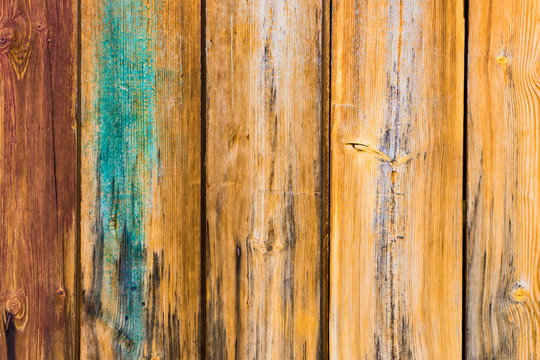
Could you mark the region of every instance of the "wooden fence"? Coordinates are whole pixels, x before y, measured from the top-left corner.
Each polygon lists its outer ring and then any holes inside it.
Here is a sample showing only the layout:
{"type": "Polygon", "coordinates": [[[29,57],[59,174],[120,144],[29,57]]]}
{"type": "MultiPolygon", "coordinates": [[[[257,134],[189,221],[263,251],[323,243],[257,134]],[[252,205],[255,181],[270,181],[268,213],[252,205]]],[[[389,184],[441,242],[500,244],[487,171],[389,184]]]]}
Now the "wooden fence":
{"type": "Polygon", "coordinates": [[[531,0],[265,0],[0,0],[0,277],[0,359],[540,359],[540,1],[531,0]]]}

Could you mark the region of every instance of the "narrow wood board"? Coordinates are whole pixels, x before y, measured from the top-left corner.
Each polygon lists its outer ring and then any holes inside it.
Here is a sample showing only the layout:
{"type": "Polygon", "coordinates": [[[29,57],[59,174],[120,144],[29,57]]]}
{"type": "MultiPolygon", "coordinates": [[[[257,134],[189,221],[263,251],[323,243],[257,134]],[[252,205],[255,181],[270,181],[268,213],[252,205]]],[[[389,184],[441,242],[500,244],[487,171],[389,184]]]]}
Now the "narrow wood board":
{"type": "Polygon", "coordinates": [[[123,359],[128,358],[198,358],[201,352],[200,309],[201,269],[200,238],[201,198],[201,147],[200,94],[201,72],[200,31],[201,5],[199,1],[112,0],[103,2],[82,0],[82,125],[81,162],[82,312],[81,358],[123,359]]]}
{"type": "Polygon", "coordinates": [[[77,166],[76,119],[75,113],[77,72],[77,13],[76,2],[69,0],[42,1],[38,0],[1,0],[0,5],[0,208],[1,215],[0,228],[0,314],[2,329],[0,333],[0,359],[72,359],[76,352],[76,290],[77,166]]]}
{"type": "Polygon", "coordinates": [[[317,0],[299,1],[268,1],[264,0],[234,1],[207,0],[206,18],[207,108],[206,196],[207,218],[206,260],[207,278],[207,358],[275,359],[316,358],[321,352],[320,320],[321,280],[321,251],[322,101],[322,2],[317,0]]]}
{"type": "Polygon", "coordinates": [[[461,357],[462,331],[462,228],[464,20],[461,0],[412,1],[406,0],[391,1],[344,0],[333,2],[332,18],[330,232],[331,267],[330,282],[330,359],[457,359],[461,357]]]}
{"type": "Polygon", "coordinates": [[[521,0],[512,2],[480,0],[470,2],[469,19],[468,133],[467,230],[467,317],[466,321],[467,355],[469,359],[535,359],[540,357],[540,308],[538,302],[540,298],[539,275],[540,245],[540,124],[540,2],[533,0],[521,0]]]}

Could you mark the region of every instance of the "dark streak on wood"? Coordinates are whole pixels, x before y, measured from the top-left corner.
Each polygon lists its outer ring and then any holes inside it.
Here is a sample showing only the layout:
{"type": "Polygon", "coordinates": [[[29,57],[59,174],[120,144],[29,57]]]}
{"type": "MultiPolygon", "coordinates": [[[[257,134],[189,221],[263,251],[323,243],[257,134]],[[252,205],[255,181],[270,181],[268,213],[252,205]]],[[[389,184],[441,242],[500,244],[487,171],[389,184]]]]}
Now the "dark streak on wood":
{"type": "MultiPolygon", "coordinates": [[[[404,239],[400,225],[407,215],[400,203],[400,198],[397,193],[409,193],[406,189],[400,188],[401,181],[395,179],[405,172],[394,164],[398,157],[410,153],[407,144],[410,125],[406,121],[414,116],[410,110],[413,95],[409,85],[414,72],[410,66],[414,66],[414,56],[416,49],[412,47],[404,48],[402,37],[405,30],[403,26],[403,0],[388,4],[388,15],[392,28],[387,32],[388,60],[390,69],[386,75],[387,98],[386,121],[386,128],[380,137],[381,141],[378,147],[385,154],[389,154],[390,162],[379,164],[377,179],[377,206],[375,223],[377,236],[375,255],[377,257],[376,282],[378,290],[376,320],[381,325],[375,335],[375,346],[381,359],[411,358],[409,339],[412,335],[408,332],[407,305],[402,295],[405,291],[405,285],[401,279],[405,270],[403,266],[404,253],[404,239]],[[401,93],[402,76],[407,84],[405,95],[401,93]],[[393,37],[397,36],[397,50],[392,48],[396,42],[393,37]],[[402,65],[405,60],[409,66],[402,65]],[[399,30],[397,34],[392,30],[399,30]]],[[[414,45],[415,39],[407,39],[414,45]]],[[[414,22],[409,21],[414,27],[414,22]]]]}
{"type": "MultiPolygon", "coordinates": [[[[468,209],[467,226],[468,251],[467,258],[467,281],[472,290],[467,292],[467,317],[477,319],[485,319],[482,325],[475,321],[467,321],[466,334],[470,348],[466,350],[472,358],[481,360],[502,359],[512,359],[515,352],[515,326],[508,321],[507,309],[510,304],[511,295],[509,293],[515,282],[515,273],[513,263],[513,247],[514,235],[511,224],[514,215],[512,210],[514,206],[513,193],[511,199],[505,197],[504,214],[507,221],[504,232],[504,245],[505,251],[501,259],[494,259],[485,252],[488,240],[477,236],[483,225],[479,210],[487,208],[482,199],[484,177],[483,172],[483,154],[480,154],[480,171],[477,179],[469,179],[469,184],[475,180],[477,184],[474,189],[468,189],[473,199],[468,209]],[[498,281],[501,285],[496,290],[496,294],[491,294],[487,291],[476,291],[475,289],[488,289],[486,281],[490,276],[489,269],[499,261],[502,267],[500,272],[498,281]],[[497,346],[490,343],[493,339],[481,336],[475,336],[476,330],[479,326],[482,327],[486,326],[491,330],[497,329],[499,338],[497,346]],[[489,304],[488,309],[484,308],[485,304],[489,304]],[[506,202],[510,200],[510,205],[506,202]],[[482,349],[479,353],[477,349],[482,349]]],[[[495,218],[494,212],[495,210],[494,199],[491,199],[489,206],[490,218],[495,218]]]]}
{"type": "Polygon", "coordinates": [[[318,211],[321,222],[320,262],[321,264],[320,282],[321,296],[320,313],[321,317],[320,330],[320,343],[316,346],[322,350],[317,353],[317,360],[329,359],[329,333],[330,325],[329,320],[330,310],[329,306],[330,302],[330,239],[329,235],[330,217],[330,144],[331,98],[330,88],[331,78],[331,67],[330,60],[331,48],[332,0],[323,0],[321,12],[322,22],[322,44],[319,55],[321,62],[321,88],[320,92],[322,109],[321,114],[321,125],[322,135],[320,153],[320,159],[322,166],[320,179],[321,179],[320,189],[321,193],[318,211]]]}
{"type": "Polygon", "coordinates": [[[5,327],[5,334],[6,352],[7,360],[16,360],[16,348],[15,344],[16,338],[16,333],[17,331],[15,325],[11,320],[12,315],[8,313],[7,317],[7,321],[5,327]]]}
{"type": "MultiPolygon", "coordinates": [[[[243,309],[241,305],[240,295],[235,297],[236,302],[235,306],[236,320],[236,330],[235,349],[234,351],[235,355],[235,359],[239,357],[238,339],[240,338],[241,334],[241,322],[243,309]]],[[[235,274],[235,294],[240,294],[241,289],[242,273],[242,257],[241,249],[241,245],[237,240],[236,253],[237,257],[236,261],[235,274]]]]}

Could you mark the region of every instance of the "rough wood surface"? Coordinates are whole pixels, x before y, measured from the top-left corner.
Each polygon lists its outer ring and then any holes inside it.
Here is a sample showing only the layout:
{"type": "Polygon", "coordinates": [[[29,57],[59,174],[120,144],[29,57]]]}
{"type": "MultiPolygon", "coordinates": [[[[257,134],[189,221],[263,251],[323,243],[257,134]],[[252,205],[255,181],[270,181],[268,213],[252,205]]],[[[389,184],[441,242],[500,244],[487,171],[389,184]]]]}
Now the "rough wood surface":
{"type": "Polygon", "coordinates": [[[201,260],[200,247],[201,181],[200,134],[200,1],[111,0],[102,2],[82,0],[82,149],[81,158],[82,172],[82,307],[81,357],[93,359],[176,358],[198,358],[201,346],[200,319],[201,260]]]}
{"type": "Polygon", "coordinates": [[[341,0],[333,3],[332,20],[331,187],[330,234],[331,242],[330,359],[457,359],[461,357],[462,309],[462,255],[463,71],[464,21],[461,1],[393,1],[341,0]]]}
{"type": "Polygon", "coordinates": [[[207,241],[207,358],[269,359],[316,358],[321,346],[320,328],[321,168],[321,123],[322,1],[207,0],[206,60],[207,64],[207,149],[206,157],[207,241]]]}
{"type": "Polygon", "coordinates": [[[467,300],[467,359],[536,359],[540,357],[540,308],[539,245],[540,227],[539,214],[540,208],[540,72],[540,3],[534,0],[504,1],[470,1],[469,20],[468,137],[468,204],[467,225],[468,245],[467,300]]]}
{"type": "Polygon", "coordinates": [[[53,7],[41,1],[27,1],[5,0],[0,3],[0,187],[1,194],[0,251],[0,307],[3,331],[0,331],[0,357],[9,359],[70,358],[75,350],[75,281],[76,187],[76,146],[75,93],[76,85],[76,10],[72,1],[56,1],[53,7]]]}
{"type": "Polygon", "coordinates": [[[76,3],[70,0],[41,1],[1,0],[0,5],[0,268],[0,314],[2,330],[0,330],[0,359],[72,359],[76,351],[76,311],[75,284],[77,184],[76,119],[75,113],[76,93],[76,45],[77,23],[76,3]]]}

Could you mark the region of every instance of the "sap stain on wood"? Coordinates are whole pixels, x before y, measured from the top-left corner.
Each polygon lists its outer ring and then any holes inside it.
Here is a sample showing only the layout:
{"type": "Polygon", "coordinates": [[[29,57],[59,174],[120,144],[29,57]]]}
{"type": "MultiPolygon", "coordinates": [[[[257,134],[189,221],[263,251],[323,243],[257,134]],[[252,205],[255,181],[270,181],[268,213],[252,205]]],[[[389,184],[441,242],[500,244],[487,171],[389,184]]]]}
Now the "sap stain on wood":
{"type": "MultiPolygon", "coordinates": [[[[378,290],[375,303],[376,309],[375,323],[382,324],[375,329],[374,339],[377,359],[412,358],[411,341],[411,330],[409,326],[410,306],[403,295],[406,291],[406,285],[402,279],[407,270],[404,266],[405,244],[407,213],[403,206],[403,196],[410,196],[410,190],[405,182],[400,181],[396,184],[397,173],[406,174],[404,170],[391,163],[378,165],[376,197],[377,201],[374,221],[376,266],[375,271],[375,283],[378,290]]],[[[408,140],[412,135],[410,131],[410,121],[414,120],[413,99],[416,85],[414,72],[419,32],[414,19],[420,17],[421,6],[406,6],[404,15],[404,0],[388,3],[387,13],[388,19],[386,73],[386,106],[379,147],[382,153],[389,153],[388,160],[407,156],[409,151],[408,140]],[[403,42],[404,32],[407,43],[403,42]]]]}

